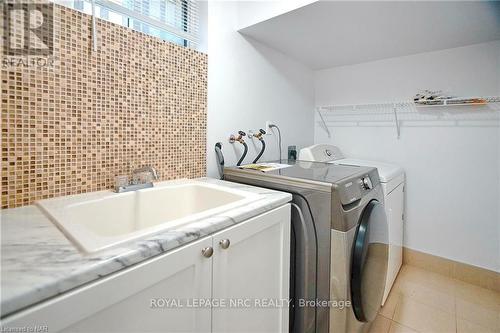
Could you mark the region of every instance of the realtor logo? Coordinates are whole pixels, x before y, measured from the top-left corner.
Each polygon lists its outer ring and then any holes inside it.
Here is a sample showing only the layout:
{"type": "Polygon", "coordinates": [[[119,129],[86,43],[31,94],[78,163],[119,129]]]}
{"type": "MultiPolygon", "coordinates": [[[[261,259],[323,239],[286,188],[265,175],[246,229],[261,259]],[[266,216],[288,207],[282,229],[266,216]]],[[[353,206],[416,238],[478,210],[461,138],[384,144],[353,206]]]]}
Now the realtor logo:
{"type": "Polygon", "coordinates": [[[53,22],[53,4],[49,3],[17,2],[12,3],[4,3],[3,9],[4,33],[3,53],[7,56],[38,56],[40,57],[53,55],[53,35],[54,31],[53,22]]]}

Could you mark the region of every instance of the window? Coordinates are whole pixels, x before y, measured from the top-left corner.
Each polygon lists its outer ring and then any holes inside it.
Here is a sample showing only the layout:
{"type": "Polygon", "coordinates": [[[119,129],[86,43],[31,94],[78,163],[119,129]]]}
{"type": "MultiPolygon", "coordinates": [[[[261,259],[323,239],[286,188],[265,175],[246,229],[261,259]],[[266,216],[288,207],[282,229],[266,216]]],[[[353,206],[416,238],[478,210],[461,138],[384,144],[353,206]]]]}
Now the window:
{"type": "MultiPolygon", "coordinates": [[[[181,45],[194,48],[196,46],[198,34],[198,13],[196,0],[93,0],[95,4],[95,13],[96,17],[169,41],[181,45]]],[[[55,3],[75,9],[91,15],[92,13],[92,0],[60,0],[55,3]]]]}

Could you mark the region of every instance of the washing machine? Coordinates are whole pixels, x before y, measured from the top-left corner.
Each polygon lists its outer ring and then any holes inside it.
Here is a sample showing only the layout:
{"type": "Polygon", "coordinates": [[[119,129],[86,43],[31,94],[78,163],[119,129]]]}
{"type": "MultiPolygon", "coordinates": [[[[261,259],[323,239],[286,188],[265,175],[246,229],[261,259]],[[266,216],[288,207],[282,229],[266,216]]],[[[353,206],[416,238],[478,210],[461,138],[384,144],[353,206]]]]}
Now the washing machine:
{"type": "Polygon", "coordinates": [[[330,333],[365,332],[375,318],[381,305],[386,278],[388,259],[388,226],[384,208],[382,187],[376,168],[290,160],[282,162],[278,168],[265,171],[231,167],[224,168],[224,176],[225,180],[284,191],[292,194],[290,289],[290,332],[299,333],[330,333]]]}
{"type": "Polygon", "coordinates": [[[403,249],[402,251],[403,240],[404,200],[404,193],[405,177],[404,170],[398,166],[381,162],[371,161],[359,159],[346,158],[339,148],[335,146],[326,144],[317,144],[300,150],[299,155],[299,160],[324,162],[342,165],[355,165],[377,167],[384,195],[384,202],[389,228],[389,261],[386,285],[382,304],[384,304],[392,286],[402,265],[403,249]]]}

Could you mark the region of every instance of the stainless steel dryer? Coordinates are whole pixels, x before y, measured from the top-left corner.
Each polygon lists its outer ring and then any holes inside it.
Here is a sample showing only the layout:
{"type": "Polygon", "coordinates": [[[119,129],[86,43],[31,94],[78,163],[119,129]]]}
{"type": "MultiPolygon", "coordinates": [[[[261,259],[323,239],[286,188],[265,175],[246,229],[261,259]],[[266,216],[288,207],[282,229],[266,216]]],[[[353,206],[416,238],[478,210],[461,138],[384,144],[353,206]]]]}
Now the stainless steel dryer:
{"type": "Polygon", "coordinates": [[[295,207],[292,211],[291,269],[290,294],[293,301],[290,311],[290,331],[295,333],[314,332],[328,333],[359,332],[365,331],[378,312],[383,295],[387,268],[388,244],[387,222],[383,205],[383,196],[377,170],[370,167],[335,165],[323,163],[299,161],[285,161],[289,167],[267,172],[230,167],[224,169],[224,176],[226,180],[284,191],[291,193],[295,207]]]}

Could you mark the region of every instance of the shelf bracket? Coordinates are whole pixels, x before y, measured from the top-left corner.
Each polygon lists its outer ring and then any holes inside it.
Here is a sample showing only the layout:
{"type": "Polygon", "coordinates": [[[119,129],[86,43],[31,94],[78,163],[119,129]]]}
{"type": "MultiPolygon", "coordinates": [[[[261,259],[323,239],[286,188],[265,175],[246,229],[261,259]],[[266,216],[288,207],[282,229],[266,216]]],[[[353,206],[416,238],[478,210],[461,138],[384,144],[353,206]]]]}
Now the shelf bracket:
{"type": "Polygon", "coordinates": [[[323,125],[323,127],[326,132],[328,136],[328,138],[331,138],[331,134],[327,125],[321,113],[321,109],[322,108],[318,107],[316,109],[321,121],[323,125]]]}
{"type": "Polygon", "coordinates": [[[393,105],[394,118],[397,134],[397,139],[400,139],[400,124],[397,115],[397,105],[395,102],[393,105]]]}

